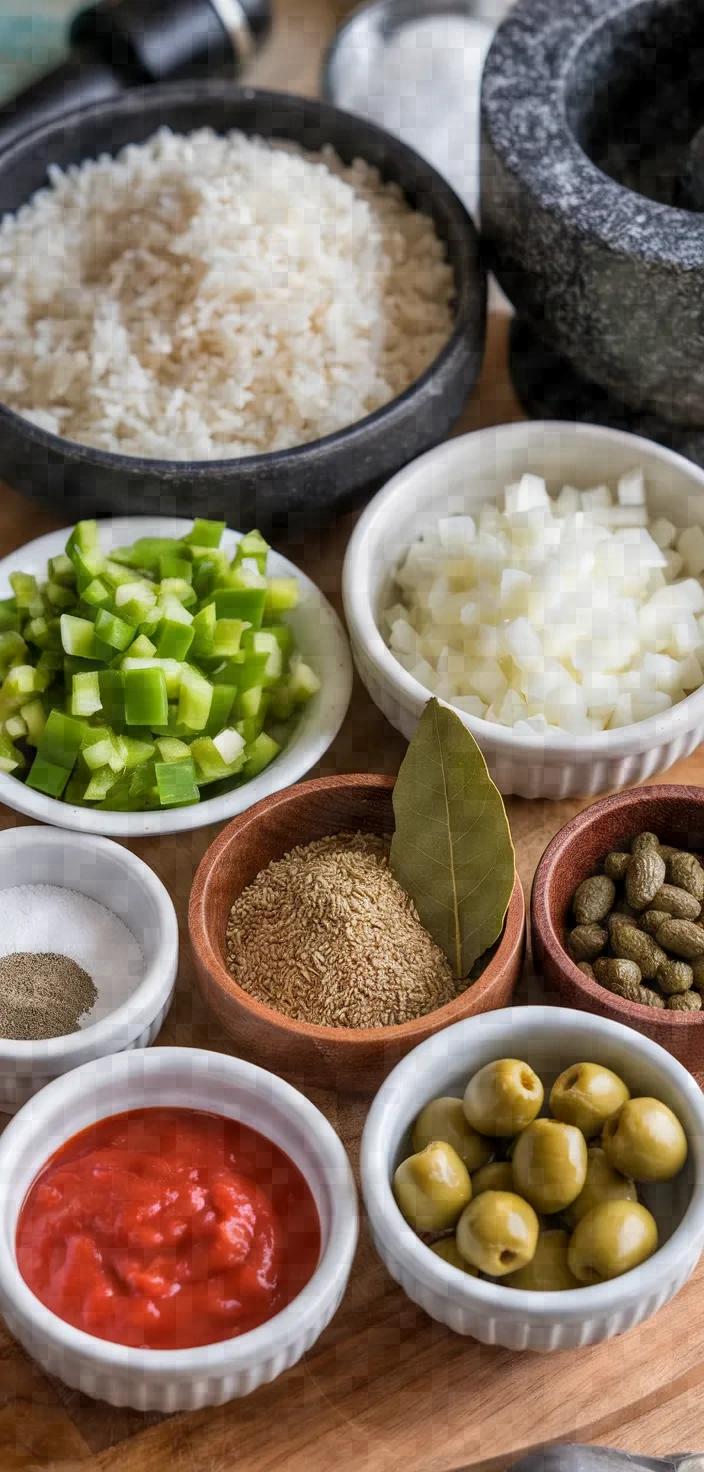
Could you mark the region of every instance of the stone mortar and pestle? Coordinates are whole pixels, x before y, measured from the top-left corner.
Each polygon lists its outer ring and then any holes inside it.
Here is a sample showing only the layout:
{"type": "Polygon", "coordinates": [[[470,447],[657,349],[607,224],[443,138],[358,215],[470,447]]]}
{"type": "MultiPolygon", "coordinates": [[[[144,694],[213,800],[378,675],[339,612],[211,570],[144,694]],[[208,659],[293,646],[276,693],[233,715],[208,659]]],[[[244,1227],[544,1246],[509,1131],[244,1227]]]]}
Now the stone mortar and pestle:
{"type": "Polygon", "coordinates": [[[559,0],[520,0],[498,30],[485,67],[482,92],[482,158],[481,213],[487,260],[517,312],[512,328],[511,367],[517,393],[532,417],[579,419],[618,426],[656,438],[704,465],[704,0],[559,0]]]}

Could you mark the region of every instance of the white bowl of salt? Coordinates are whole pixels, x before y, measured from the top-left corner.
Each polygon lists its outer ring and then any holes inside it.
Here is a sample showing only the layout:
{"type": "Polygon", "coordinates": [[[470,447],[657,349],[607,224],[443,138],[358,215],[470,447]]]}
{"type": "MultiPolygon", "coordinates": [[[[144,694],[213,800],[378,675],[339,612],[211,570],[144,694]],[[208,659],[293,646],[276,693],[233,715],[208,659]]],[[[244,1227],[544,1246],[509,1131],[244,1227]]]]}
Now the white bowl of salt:
{"type": "Polygon", "coordinates": [[[35,826],[0,832],[0,1111],[13,1112],[48,1082],[74,1068],[110,1054],[148,1046],[159,1032],[173,997],[178,960],[178,927],[174,906],[163,884],[146,864],[120,845],[101,837],[35,826]]]}

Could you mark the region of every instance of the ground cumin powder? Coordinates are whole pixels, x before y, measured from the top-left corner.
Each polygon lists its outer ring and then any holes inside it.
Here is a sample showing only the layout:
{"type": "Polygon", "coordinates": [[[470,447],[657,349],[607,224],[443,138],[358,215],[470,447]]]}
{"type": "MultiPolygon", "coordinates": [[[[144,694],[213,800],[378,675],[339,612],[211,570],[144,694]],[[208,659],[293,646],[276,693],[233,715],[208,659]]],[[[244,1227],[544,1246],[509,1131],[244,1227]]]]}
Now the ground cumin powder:
{"type": "Polygon", "coordinates": [[[264,869],[236,901],[231,910],[226,939],[228,968],[242,988],[261,1002],[298,1021],[347,1028],[387,1026],[418,1018],[453,1000],[465,987],[454,979],[444,955],[420,923],[414,904],[390,872],[384,840],[368,834],[340,833],[297,848],[264,869]]]}

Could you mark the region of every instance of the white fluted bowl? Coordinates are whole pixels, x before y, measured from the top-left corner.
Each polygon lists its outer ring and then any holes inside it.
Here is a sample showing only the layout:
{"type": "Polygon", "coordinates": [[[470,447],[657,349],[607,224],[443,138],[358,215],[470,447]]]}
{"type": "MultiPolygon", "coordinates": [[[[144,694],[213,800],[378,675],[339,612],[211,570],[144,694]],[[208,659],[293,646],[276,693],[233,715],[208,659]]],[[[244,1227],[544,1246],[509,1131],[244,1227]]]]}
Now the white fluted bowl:
{"type": "Polygon", "coordinates": [[[571,1349],[606,1340],[645,1321],[672,1299],[693,1273],[704,1244],[704,1097],[692,1076],[662,1048],[619,1023],[571,1010],[540,1006],[503,1010],[462,1021],[426,1041],[397,1066],[377,1093],[364,1129],[361,1156],[362,1191],[375,1246],[392,1277],[416,1304],[455,1332],[514,1350],[549,1351],[571,1349]],[[521,1058],[538,1072],[548,1092],[557,1075],[572,1064],[587,1060],[608,1066],[622,1076],[633,1094],[655,1096],[673,1108],[686,1130],[690,1147],[687,1165],[673,1183],[640,1189],[642,1198],[657,1219],[661,1245],[654,1257],[622,1277],[597,1286],[556,1293],[531,1292],[508,1288],[461,1273],[430,1251],[406,1223],[395,1203],[390,1183],[397,1164],[410,1150],[408,1132],[421,1107],[435,1096],[461,1095],[470,1077],[487,1063],[502,1057],[521,1058]]]}
{"type": "MultiPolygon", "coordinates": [[[[178,922],[172,900],[161,880],[141,859],[121,845],[101,837],[40,826],[25,826],[0,832],[0,891],[24,885],[47,885],[77,892],[111,910],[130,930],[141,949],[144,963],[141,976],[131,977],[123,967],[119,971],[103,963],[97,980],[98,1000],[76,1032],[48,1040],[29,1041],[0,1038],[0,1111],[14,1112],[52,1080],[92,1060],[127,1050],[147,1048],[157,1037],[172,1002],[178,966],[179,945],[178,922]]],[[[60,933],[47,945],[43,926],[27,941],[28,949],[63,951],[60,933]]]]}
{"type": "Polygon", "coordinates": [[[92,1397],[143,1411],[191,1411],[247,1395],[297,1363],[330,1322],[345,1292],[357,1240],[358,1220],[356,1189],[345,1150],[328,1121],[301,1093],[267,1071],[228,1055],[185,1048],[158,1048],[96,1060],[53,1082],[17,1114],[0,1139],[0,1310],[12,1333],[46,1372],[92,1397]],[[312,1192],[320,1218],[321,1250],[317,1270],[299,1295],[275,1317],[242,1336],[201,1347],[169,1351],[127,1348],[95,1337],[64,1322],[41,1303],[20,1276],[15,1255],[16,1224],[25,1194],[46,1160],[69,1139],[97,1120],[142,1106],[191,1108],[231,1117],[258,1131],[285,1152],[303,1174],[312,1192]]]}
{"type": "MultiPolygon", "coordinates": [[[[571,483],[581,490],[605,483],[613,485],[624,472],[642,466],[648,486],[648,505],[654,517],[665,516],[681,527],[704,523],[704,471],[686,459],[650,441],[615,430],[588,425],[536,421],[494,427],[447,441],[402,469],[370,503],[357,524],[348,547],[343,572],[344,605],[356,667],[373,700],[396,728],[411,739],[430,693],[404,669],[387,646],[379,628],[396,567],[427,520],[473,511],[503,495],[504,487],[529,472],[544,477],[553,491],[571,483]]],[[[689,755],[704,739],[704,687],[659,716],[611,731],[595,733],[589,738],[553,734],[534,742],[507,728],[457,711],[480,746],[500,791],[533,799],[588,796],[638,783],[689,755]]]]}

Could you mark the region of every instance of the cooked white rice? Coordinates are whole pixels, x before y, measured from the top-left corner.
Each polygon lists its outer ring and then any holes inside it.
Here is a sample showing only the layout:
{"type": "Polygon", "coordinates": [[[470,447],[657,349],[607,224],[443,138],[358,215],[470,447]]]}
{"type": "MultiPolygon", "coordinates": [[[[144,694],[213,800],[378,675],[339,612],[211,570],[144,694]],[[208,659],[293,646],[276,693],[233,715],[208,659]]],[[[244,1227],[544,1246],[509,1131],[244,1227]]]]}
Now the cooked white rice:
{"type": "Polygon", "coordinates": [[[452,330],[453,275],[430,218],[410,209],[397,187],[383,184],[377,171],[360,161],[346,168],[330,149],[317,158],[235,132],[223,137],[205,129],[184,137],[163,129],[144,144],[50,175],[50,185],[0,225],[0,399],[33,422],[65,438],[112,451],[155,458],[208,460],[284,449],[339,430],[379,408],[408,387],[436,357],[452,330]]]}

